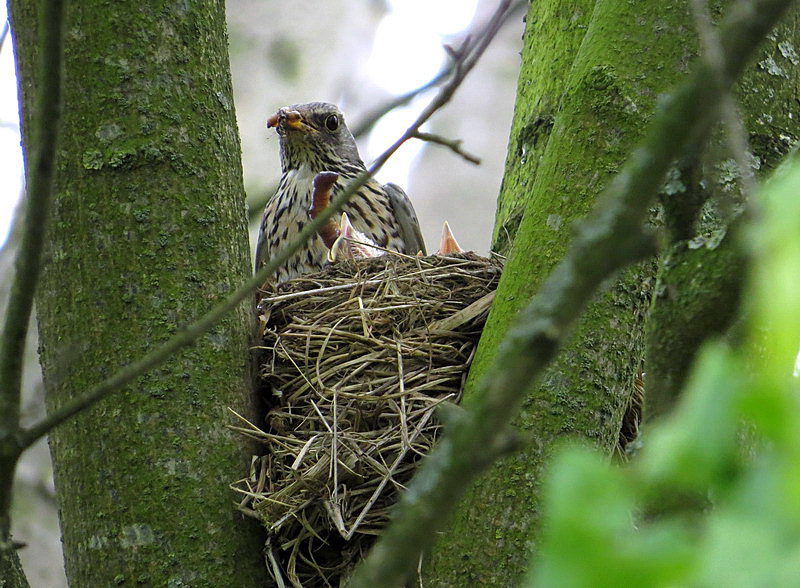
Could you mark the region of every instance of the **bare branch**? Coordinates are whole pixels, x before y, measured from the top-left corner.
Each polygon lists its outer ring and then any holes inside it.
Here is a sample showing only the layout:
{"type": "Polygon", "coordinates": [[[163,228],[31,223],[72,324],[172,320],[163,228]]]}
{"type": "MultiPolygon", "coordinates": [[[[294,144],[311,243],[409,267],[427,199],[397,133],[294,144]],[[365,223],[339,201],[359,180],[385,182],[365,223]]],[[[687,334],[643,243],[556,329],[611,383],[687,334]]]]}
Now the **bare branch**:
{"type": "MultiPolygon", "coordinates": [[[[353,127],[352,132],[356,139],[368,133],[381,118],[393,110],[407,104],[419,95],[441,84],[454,72],[458,60],[451,47],[446,44],[445,48],[450,58],[442,70],[431,80],[417,88],[393,98],[365,114],[358,123],[353,127]]],[[[528,5],[528,0],[517,0],[504,14],[501,25],[509,21],[511,16],[528,5]]],[[[465,43],[469,40],[468,36],[465,43]]]]}
{"type": "Polygon", "coordinates": [[[0,34],[0,52],[1,52],[10,29],[9,22],[7,18],[0,34]]]}
{"type": "Polygon", "coordinates": [[[163,362],[179,349],[190,345],[200,336],[209,330],[222,317],[248,298],[271,275],[302,247],[304,243],[330,219],[342,209],[356,191],[370,179],[402,144],[419,132],[419,127],[448,102],[493,38],[502,22],[510,1],[504,0],[495,15],[475,41],[463,45],[453,76],[440,90],[431,102],[398,140],[376,159],[372,166],[353,180],[334,200],[300,231],[296,239],[274,257],[243,285],[196,322],[183,329],[160,347],[124,368],[98,385],[83,396],[72,400],[19,435],[21,449],[25,449],[49,431],[81,411],[90,407],[113,392],[121,389],[135,379],[163,362]]]}
{"type": "Polygon", "coordinates": [[[460,85],[465,77],[471,70],[501,27],[506,18],[510,8],[511,0],[503,0],[490,20],[474,38],[470,37],[454,52],[456,56],[452,75],[448,82],[444,85],[433,99],[401,137],[386,152],[376,159],[371,169],[376,169],[383,165],[388,157],[396,151],[403,143],[417,134],[421,125],[437,110],[449,102],[456,90],[460,85]]]}
{"type": "Polygon", "coordinates": [[[470,154],[462,150],[461,146],[463,142],[462,140],[450,140],[435,134],[424,132],[417,132],[413,137],[421,140],[442,145],[449,148],[455,153],[459,155],[466,160],[476,165],[480,165],[481,161],[478,157],[470,154]]]}
{"type": "MultiPolygon", "coordinates": [[[[32,153],[28,154],[27,200],[17,211],[23,211],[22,235],[15,262],[15,268],[0,343],[0,565],[4,582],[11,586],[29,586],[16,553],[18,544],[10,540],[10,512],[12,488],[16,466],[23,447],[19,442],[21,385],[24,350],[35,290],[39,279],[44,235],[54,183],[54,165],[61,109],[62,71],[63,0],[51,0],[40,4],[38,84],[36,96],[32,153]]],[[[0,40],[0,49],[8,33],[7,21],[0,40]]]]}
{"type": "Polygon", "coordinates": [[[420,552],[426,551],[446,523],[453,508],[472,480],[488,466],[487,454],[491,454],[522,403],[527,392],[551,360],[570,331],[570,327],[602,281],[626,265],[656,250],[642,228],[651,204],[672,161],[692,143],[704,141],[717,118],[719,102],[762,39],[788,7],[791,0],[758,0],[736,3],[722,27],[722,42],[725,58],[724,76],[720,84],[709,84],[710,67],[702,62],[690,78],[665,102],[644,139],[600,199],[598,208],[582,225],[564,259],[557,266],[503,340],[491,369],[478,385],[477,393],[467,412],[460,418],[456,417],[433,452],[428,456],[393,513],[392,521],[348,584],[349,588],[401,585],[413,572],[420,552]]]}
{"type": "Polygon", "coordinates": [[[439,85],[450,76],[453,70],[454,61],[449,59],[447,64],[436,76],[426,83],[410,91],[392,98],[383,104],[370,111],[356,124],[352,130],[353,136],[357,139],[369,133],[378,121],[390,112],[407,104],[419,95],[439,85]]]}
{"type": "Polygon", "coordinates": [[[160,347],[122,369],[96,386],[86,394],[69,402],[20,434],[20,444],[23,449],[29,446],[52,429],[83,410],[92,406],[113,392],[121,389],[132,381],[165,361],[177,351],[192,344],[200,336],[209,330],[225,315],[251,296],[254,291],[272,274],[303,246],[306,241],[337,212],[344,206],[349,199],[371,176],[374,171],[369,171],[357,176],[333,202],[314,219],[304,227],[295,240],[282,250],[239,288],[197,321],[181,330],[160,347]]]}

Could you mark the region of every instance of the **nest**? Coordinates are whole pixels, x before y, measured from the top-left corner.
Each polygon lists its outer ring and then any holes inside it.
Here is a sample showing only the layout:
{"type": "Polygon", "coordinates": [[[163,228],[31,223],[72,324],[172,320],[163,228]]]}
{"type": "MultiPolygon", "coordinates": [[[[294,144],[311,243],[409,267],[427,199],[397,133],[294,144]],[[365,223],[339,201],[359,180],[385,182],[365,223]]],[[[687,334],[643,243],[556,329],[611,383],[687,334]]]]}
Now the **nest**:
{"type": "Polygon", "coordinates": [[[269,534],[267,553],[274,578],[281,586],[287,581],[295,586],[337,586],[361,558],[388,520],[389,513],[419,461],[432,447],[441,428],[434,411],[444,402],[460,402],[462,387],[502,269],[499,261],[468,254],[411,258],[395,255],[337,263],[323,272],[295,279],[266,294],[260,305],[263,336],[260,374],[268,410],[264,431],[250,424],[239,429],[269,446],[265,455],[254,459],[251,476],[235,485],[245,495],[240,509],[262,521],[269,534]]]}

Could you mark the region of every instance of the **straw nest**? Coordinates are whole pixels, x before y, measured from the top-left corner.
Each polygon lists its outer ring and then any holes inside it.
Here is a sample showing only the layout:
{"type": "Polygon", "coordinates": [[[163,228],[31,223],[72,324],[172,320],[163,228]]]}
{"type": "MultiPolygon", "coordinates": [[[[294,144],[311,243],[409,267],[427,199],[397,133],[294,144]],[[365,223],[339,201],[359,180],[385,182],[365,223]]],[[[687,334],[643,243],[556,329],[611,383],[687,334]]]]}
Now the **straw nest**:
{"type": "Polygon", "coordinates": [[[263,338],[260,374],[268,410],[264,430],[248,424],[239,429],[267,445],[265,455],[254,459],[251,477],[235,485],[244,494],[241,510],[260,519],[269,533],[267,554],[274,579],[297,586],[336,586],[349,573],[387,521],[390,510],[413,473],[419,458],[429,451],[441,429],[434,412],[442,402],[460,402],[463,384],[501,272],[501,262],[468,253],[449,256],[412,257],[393,255],[337,263],[320,273],[297,278],[264,295],[259,307],[263,338]]]}

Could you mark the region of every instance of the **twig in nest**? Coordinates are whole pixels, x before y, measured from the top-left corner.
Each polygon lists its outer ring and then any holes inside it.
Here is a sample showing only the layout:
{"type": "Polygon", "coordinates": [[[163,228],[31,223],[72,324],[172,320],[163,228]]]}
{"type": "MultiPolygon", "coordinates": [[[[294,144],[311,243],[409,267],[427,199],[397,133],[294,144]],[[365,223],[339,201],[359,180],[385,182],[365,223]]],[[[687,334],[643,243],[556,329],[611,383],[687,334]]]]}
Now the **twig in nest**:
{"type": "Polygon", "coordinates": [[[412,137],[425,141],[438,144],[447,147],[466,160],[476,165],[480,165],[481,159],[462,150],[461,146],[463,142],[462,140],[451,140],[435,134],[418,131],[412,137]]]}

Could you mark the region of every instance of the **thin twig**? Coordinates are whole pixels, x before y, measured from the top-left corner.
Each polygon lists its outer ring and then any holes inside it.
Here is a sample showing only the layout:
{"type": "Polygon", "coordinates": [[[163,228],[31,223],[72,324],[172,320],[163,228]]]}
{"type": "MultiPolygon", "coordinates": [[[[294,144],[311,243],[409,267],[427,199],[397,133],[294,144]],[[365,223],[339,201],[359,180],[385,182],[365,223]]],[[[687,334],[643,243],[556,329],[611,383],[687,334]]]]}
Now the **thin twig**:
{"type": "Polygon", "coordinates": [[[7,38],[10,28],[8,19],[6,19],[4,23],[3,29],[0,35],[0,52],[2,52],[6,38],[7,38]]]}
{"type": "Polygon", "coordinates": [[[495,459],[501,438],[534,382],[552,360],[581,311],[601,283],[619,269],[655,250],[654,243],[649,244],[642,228],[652,202],[672,161],[693,142],[704,141],[719,116],[718,103],[756,48],[790,4],[790,0],[755,0],[735,4],[720,30],[725,63],[723,84],[709,84],[710,67],[701,62],[690,78],[664,104],[642,142],[602,196],[594,213],[583,223],[564,259],[559,263],[504,338],[492,366],[479,383],[471,409],[451,422],[442,440],[425,461],[392,515],[393,519],[365,561],[356,570],[349,583],[349,588],[369,588],[376,585],[398,586],[413,573],[420,552],[427,551],[470,482],[495,459]]]}
{"type": "Polygon", "coordinates": [[[439,85],[452,74],[454,66],[454,60],[450,59],[438,74],[428,82],[410,91],[392,98],[362,116],[361,120],[356,124],[352,130],[353,137],[358,139],[370,132],[380,119],[390,112],[407,104],[421,94],[439,85]]]}
{"type": "Polygon", "coordinates": [[[454,50],[455,62],[452,77],[440,90],[434,98],[405,132],[390,148],[376,160],[371,169],[382,166],[385,162],[389,155],[393,154],[403,143],[417,134],[421,125],[430,118],[433,113],[449,102],[456,90],[463,81],[466,75],[470,72],[501,27],[507,16],[510,5],[510,0],[503,0],[493,16],[473,42],[471,36],[458,50],[454,50]]]}
{"type": "Polygon", "coordinates": [[[369,511],[377,501],[386,485],[392,478],[401,463],[411,448],[411,445],[420,434],[430,418],[434,413],[436,404],[433,404],[419,421],[408,441],[402,445],[398,454],[391,466],[387,469],[380,482],[376,487],[365,505],[344,538],[350,540],[369,511]]]}
{"type": "Polygon", "coordinates": [[[466,43],[459,49],[453,75],[401,137],[376,159],[367,171],[363,172],[348,184],[332,203],[302,229],[294,241],[280,251],[251,278],[197,321],[181,330],[160,347],[125,367],[99,384],[83,396],[70,401],[19,435],[20,448],[25,449],[53,428],[117,390],[121,389],[129,383],[151,369],[162,363],[178,350],[188,346],[217,323],[220,319],[246,299],[300,249],[307,240],[325,223],[342,209],[356,191],[368,181],[404,143],[418,132],[420,127],[437,111],[449,102],[455,92],[496,34],[505,18],[511,0],[504,0],[493,17],[480,35],[466,43]]]}
{"type": "Polygon", "coordinates": [[[481,159],[462,150],[461,146],[463,142],[462,140],[450,140],[435,134],[424,132],[417,132],[413,137],[421,140],[442,145],[449,148],[455,153],[459,155],[466,160],[476,165],[480,165],[481,159]]]}
{"type": "MultiPolygon", "coordinates": [[[[419,95],[441,84],[454,72],[458,60],[451,58],[438,74],[428,82],[404,94],[399,95],[370,111],[362,117],[358,124],[354,125],[352,131],[355,138],[359,138],[369,132],[381,118],[390,112],[409,103],[419,95]]],[[[509,21],[511,16],[528,5],[528,0],[518,0],[505,12],[501,25],[509,21]]]]}

